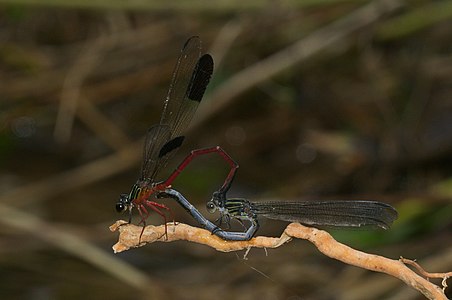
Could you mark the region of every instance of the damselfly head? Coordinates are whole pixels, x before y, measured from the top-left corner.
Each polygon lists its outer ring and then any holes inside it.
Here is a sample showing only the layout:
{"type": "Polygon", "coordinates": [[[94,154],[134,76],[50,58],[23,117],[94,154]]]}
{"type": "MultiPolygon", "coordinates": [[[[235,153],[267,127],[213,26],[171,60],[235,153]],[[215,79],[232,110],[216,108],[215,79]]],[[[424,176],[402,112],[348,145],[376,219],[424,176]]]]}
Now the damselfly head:
{"type": "Polygon", "coordinates": [[[124,212],[124,211],[128,210],[131,205],[130,199],[128,194],[121,194],[119,199],[115,207],[117,212],[120,213],[124,212]]]}
{"type": "Polygon", "coordinates": [[[224,196],[224,194],[217,191],[213,193],[211,200],[209,200],[206,204],[206,208],[209,213],[213,213],[218,209],[220,208],[220,201],[224,196]]]}
{"type": "Polygon", "coordinates": [[[206,208],[209,213],[213,213],[217,210],[217,206],[215,204],[213,199],[209,201],[206,204],[206,208]]]}

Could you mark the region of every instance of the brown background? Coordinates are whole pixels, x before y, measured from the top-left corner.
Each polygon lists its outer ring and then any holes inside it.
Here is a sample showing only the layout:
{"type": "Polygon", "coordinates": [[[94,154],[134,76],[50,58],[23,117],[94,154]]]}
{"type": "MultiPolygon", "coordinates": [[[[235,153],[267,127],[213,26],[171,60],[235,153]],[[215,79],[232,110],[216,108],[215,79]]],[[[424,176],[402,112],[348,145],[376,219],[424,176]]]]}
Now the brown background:
{"type": "MultiPolygon", "coordinates": [[[[358,249],[396,259],[400,256],[417,259],[428,271],[436,272],[452,270],[452,179],[451,159],[452,141],[452,26],[450,1],[409,1],[404,4],[393,1],[252,2],[248,1],[159,3],[112,1],[58,3],[53,0],[36,7],[24,1],[24,5],[0,4],[0,270],[0,295],[6,299],[423,299],[420,295],[393,278],[346,266],[321,255],[308,242],[296,241],[273,251],[252,250],[244,261],[241,253],[222,254],[204,246],[180,242],[154,244],[113,256],[111,248],[117,237],[107,229],[118,218],[114,206],[120,194],[128,191],[137,178],[141,157],[142,138],[150,125],[157,123],[180,48],[188,37],[198,34],[216,62],[213,78],[181,150],[168,166],[162,180],[191,149],[220,145],[241,165],[230,195],[260,199],[375,199],[389,203],[399,210],[399,219],[388,232],[334,231],[334,237],[358,249]]],[[[214,155],[196,160],[173,185],[203,211],[207,200],[227,173],[227,166],[214,155]]],[[[260,234],[279,235],[285,223],[263,220],[260,234]]],[[[186,213],[169,200],[161,200],[173,210],[176,220],[195,225],[186,213]]],[[[162,224],[161,218],[153,213],[151,223],[162,224]]]]}

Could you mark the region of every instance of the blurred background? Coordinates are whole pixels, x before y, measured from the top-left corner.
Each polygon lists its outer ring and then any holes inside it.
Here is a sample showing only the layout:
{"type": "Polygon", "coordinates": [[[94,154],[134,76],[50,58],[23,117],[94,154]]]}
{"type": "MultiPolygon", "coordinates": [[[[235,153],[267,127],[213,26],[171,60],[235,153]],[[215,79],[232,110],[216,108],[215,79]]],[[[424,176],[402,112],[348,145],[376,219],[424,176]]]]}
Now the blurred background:
{"type": "MultiPolygon", "coordinates": [[[[160,177],[164,179],[191,149],[220,145],[241,165],[229,196],[241,196],[257,201],[267,199],[376,199],[396,206],[400,217],[389,231],[329,231],[340,241],[358,249],[396,259],[401,256],[415,259],[429,272],[444,272],[452,270],[452,6],[450,1],[175,1],[82,1],[34,0],[0,1],[0,293],[3,299],[419,299],[424,297],[395,278],[351,267],[322,255],[308,242],[297,240],[275,250],[251,250],[245,261],[242,253],[219,253],[205,246],[185,242],[157,243],[115,255],[111,249],[118,236],[107,228],[119,218],[114,208],[120,193],[128,193],[140,172],[143,138],[148,128],[159,120],[175,63],[185,40],[194,34],[202,37],[204,50],[216,59],[213,79],[188,132],[185,144],[160,177]]],[[[172,185],[205,213],[205,203],[222,182],[229,168],[214,154],[194,161],[172,185]]],[[[279,236],[287,223],[262,220],[259,235],[279,236]]],[[[162,200],[174,213],[176,221],[197,224],[172,200],[162,200]]],[[[162,217],[152,214],[149,219],[153,224],[163,224],[162,217]]]]}

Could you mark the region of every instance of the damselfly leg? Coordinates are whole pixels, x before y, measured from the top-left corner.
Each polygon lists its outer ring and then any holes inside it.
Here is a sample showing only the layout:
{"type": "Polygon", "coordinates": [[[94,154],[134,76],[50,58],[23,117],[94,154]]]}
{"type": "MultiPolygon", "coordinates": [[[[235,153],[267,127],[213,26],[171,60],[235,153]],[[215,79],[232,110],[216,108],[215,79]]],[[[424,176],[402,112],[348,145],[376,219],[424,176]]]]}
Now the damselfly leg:
{"type": "MultiPolygon", "coordinates": [[[[147,200],[142,203],[145,203],[147,207],[151,208],[151,209],[162,217],[164,221],[165,227],[165,233],[161,236],[165,236],[165,240],[166,239],[168,238],[167,233],[167,219],[166,214],[160,209],[164,209],[167,210],[170,214],[174,224],[175,224],[174,217],[174,216],[170,208],[163,204],[156,202],[148,200],[147,200]]],[[[140,215],[141,219],[141,220],[138,224],[138,225],[142,225],[142,230],[139,237],[139,243],[141,242],[141,238],[145,229],[146,225],[146,221],[150,213],[146,208],[144,204],[139,204],[138,206],[137,204],[137,209],[140,215]]]]}

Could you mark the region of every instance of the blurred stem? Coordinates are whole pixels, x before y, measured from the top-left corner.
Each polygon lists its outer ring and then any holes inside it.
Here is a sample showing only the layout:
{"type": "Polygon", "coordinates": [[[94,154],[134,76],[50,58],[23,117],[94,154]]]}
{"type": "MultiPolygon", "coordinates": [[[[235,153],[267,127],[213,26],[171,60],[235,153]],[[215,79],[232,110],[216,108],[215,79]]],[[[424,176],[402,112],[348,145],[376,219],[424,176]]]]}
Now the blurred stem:
{"type": "Polygon", "coordinates": [[[60,229],[56,226],[49,223],[35,216],[0,203],[0,222],[6,225],[22,231],[30,233],[32,237],[37,237],[48,242],[65,251],[116,277],[122,282],[143,291],[146,295],[155,297],[153,299],[162,299],[163,291],[157,282],[146,274],[119,259],[113,257],[89,242],[68,231],[60,229]]]}
{"type": "Polygon", "coordinates": [[[191,128],[198,126],[208,118],[213,115],[219,114],[225,107],[235,101],[240,100],[239,96],[255,86],[288,69],[293,68],[298,64],[329,48],[346,39],[358,30],[375,22],[384,16],[400,7],[400,3],[397,1],[380,0],[371,2],[358,8],[346,15],[329,24],[314,31],[307,36],[297,41],[293,44],[237,73],[212,92],[204,102],[214,99],[208,106],[200,106],[198,115],[202,117],[195,119],[192,123],[191,128]]]}
{"type": "Polygon", "coordinates": [[[444,20],[452,18],[452,1],[441,1],[437,2],[431,2],[426,5],[411,9],[401,16],[390,19],[377,28],[377,38],[381,40],[388,40],[397,39],[415,32],[426,28],[444,20]]]}
{"type": "MultiPolygon", "coordinates": [[[[246,9],[261,9],[266,6],[275,5],[270,1],[252,0],[242,1],[238,0],[232,1],[228,0],[206,1],[202,0],[168,1],[130,0],[129,1],[119,0],[75,0],[71,1],[63,0],[0,0],[0,4],[3,3],[18,5],[51,6],[57,7],[76,8],[103,9],[143,10],[167,10],[171,9],[195,11],[236,11],[246,9]]],[[[362,0],[306,0],[302,1],[296,0],[279,0],[276,5],[283,7],[309,7],[351,2],[362,3],[368,1],[362,0]]]]}

